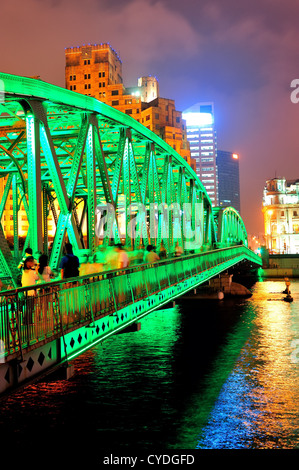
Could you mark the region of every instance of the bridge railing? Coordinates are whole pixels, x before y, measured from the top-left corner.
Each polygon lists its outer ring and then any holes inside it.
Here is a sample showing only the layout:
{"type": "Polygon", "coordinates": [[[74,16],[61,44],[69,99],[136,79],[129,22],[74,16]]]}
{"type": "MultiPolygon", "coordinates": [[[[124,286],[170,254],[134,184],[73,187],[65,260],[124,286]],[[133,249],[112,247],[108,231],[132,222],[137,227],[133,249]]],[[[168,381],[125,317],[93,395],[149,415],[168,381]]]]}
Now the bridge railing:
{"type": "Polygon", "coordinates": [[[88,324],[103,316],[109,315],[135,302],[139,301],[204,272],[208,272],[214,268],[219,267],[229,260],[233,264],[243,258],[252,259],[255,263],[257,256],[244,246],[237,246],[213,251],[169,259],[150,264],[143,264],[122,270],[103,272],[71,279],[67,283],[63,280],[0,292],[0,337],[2,348],[2,358],[9,355],[22,352],[23,349],[35,347],[37,343],[61,336],[65,333],[81,325],[88,324]]]}

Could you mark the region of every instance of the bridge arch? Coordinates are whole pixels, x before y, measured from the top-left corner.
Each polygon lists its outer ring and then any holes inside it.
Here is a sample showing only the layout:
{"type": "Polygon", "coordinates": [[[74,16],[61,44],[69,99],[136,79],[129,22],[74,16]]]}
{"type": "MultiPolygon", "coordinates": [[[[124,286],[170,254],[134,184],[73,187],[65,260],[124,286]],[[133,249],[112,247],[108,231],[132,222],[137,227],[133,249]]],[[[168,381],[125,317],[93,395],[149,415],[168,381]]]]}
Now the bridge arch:
{"type": "Polygon", "coordinates": [[[227,207],[225,208],[214,208],[213,211],[215,220],[215,224],[217,228],[217,245],[220,247],[225,247],[235,245],[242,244],[247,247],[248,245],[248,240],[246,228],[244,223],[239,213],[235,208],[231,207],[227,207]]]}

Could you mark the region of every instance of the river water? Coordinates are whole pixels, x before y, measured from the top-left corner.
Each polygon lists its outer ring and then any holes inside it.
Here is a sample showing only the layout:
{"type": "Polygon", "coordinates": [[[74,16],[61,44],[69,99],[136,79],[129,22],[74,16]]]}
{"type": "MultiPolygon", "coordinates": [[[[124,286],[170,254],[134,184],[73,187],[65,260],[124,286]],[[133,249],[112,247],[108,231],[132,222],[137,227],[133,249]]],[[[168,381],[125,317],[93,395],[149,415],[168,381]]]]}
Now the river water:
{"type": "Polygon", "coordinates": [[[190,449],[299,449],[299,279],[291,282],[292,303],[283,301],[284,280],[257,281],[252,287],[252,297],[245,299],[226,299],[222,301],[182,301],[173,308],[154,312],[142,320],[140,332],[117,335],[88,351],[74,361],[75,375],[67,381],[53,375],[1,401],[0,427],[2,448],[9,442],[32,452],[36,446],[48,448],[57,441],[68,446],[78,444],[89,452],[124,451],[134,448],[142,451],[158,448],[173,450],[190,449]]]}

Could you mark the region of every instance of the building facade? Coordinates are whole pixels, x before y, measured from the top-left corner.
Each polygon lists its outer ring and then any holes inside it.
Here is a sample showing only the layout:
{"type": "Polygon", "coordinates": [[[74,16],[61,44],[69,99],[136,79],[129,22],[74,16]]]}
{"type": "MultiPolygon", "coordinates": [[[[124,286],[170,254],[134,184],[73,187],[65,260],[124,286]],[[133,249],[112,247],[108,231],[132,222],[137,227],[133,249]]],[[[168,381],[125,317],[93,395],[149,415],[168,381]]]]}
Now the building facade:
{"type": "Polygon", "coordinates": [[[183,119],[186,120],[187,130],[187,138],[190,145],[191,159],[195,161],[197,175],[203,184],[211,200],[213,206],[218,206],[218,175],[216,162],[217,148],[217,144],[216,133],[214,123],[214,104],[211,102],[200,102],[183,111],[183,119]]]}
{"type": "MultiPolygon", "coordinates": [[[[191,167],[192,164],[189,144],[187,138],[187,132],[186,123],[182,117],[182,112],[176,110],[174,100],[159,97],[148,103],[143,103],[143,108],[141,112],[141,118],[140,122],[146,127],[158,135],[183,157],[191,167]]],[[[192,169],[196,169],[194,165],[192,169]]]]}
{"type": "Polygon", "coordinates": [[[138,86],[140,90],[140,96],[142,101],[148,103],[159,97],[159,83],[156,77],[150,76],[146,76],[148,77],[140,77],[138,80],[138,86]]]}
{"type": "Polygon", "coordinates": [[[231,206],[235,208],[240,213],[240,193],[239,170],[239,155],[228,151],[217,150],[216,162],[218,174],[218,193],[219,201],[218,203],[220,207],[226,207],[231,206]]]}
{"type": "Polygon", "coordinates": [[[275,254],[299,254],[299,180],[288,181],[284,178],[275,178],[267,181],[263,193],[263,209],[265,233],[265,238],[266,246],[270,253],[275,254]]]}
{"type": "Polygon", "coordinates": [[[67,89],[96,98],[130,116],[158,135],[173,148],[195,169],[194,165],[191,159],[189,144],[187,138],[186,124],[182,117],[182,112],[175,110],[175,101],[159,97],[159,83],[156,77],[151,76],[138,78],[138,86],[126,88],[123,83],[122,72],[122,63],[118,55],[109,44],[101,44],[76,47],[65,49],[65,83],[67,89]]]}
{"type": "Polygon", "coordinates": [[[65,49],[65,85],[67,89],[99,99],[104,101],[106,97],[107,87],[113,84],[121,84],[123,80],[122,77],[122,63],[117,53],[108,43],[100,44],[79,46],[65,49]]]}

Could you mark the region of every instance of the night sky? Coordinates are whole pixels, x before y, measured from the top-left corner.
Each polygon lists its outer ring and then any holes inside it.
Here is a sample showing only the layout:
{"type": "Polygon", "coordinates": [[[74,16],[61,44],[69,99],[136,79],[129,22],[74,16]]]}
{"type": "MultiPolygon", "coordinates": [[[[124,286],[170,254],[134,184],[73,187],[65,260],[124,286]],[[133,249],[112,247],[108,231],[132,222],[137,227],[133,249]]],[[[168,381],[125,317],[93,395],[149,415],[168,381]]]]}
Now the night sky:
{"type": "Polygon", "coordinates": [[[266,180],[274,177],[299,178],[299,105],[291,102],[291,81],[299,77],[299,3],[292,0],[183,0],[17,0],[1,2],[1,17],[0,40],[1,48],[0,71],[25,76],[39,75],[44,81],[64,87],[64,48],[83,45],[108,42],[118,52],[123,63],[123,75],[125,87],[137,85],[137,78],[144,75],[154,75],[159,79],[161,97],[174,99],[178,110],[182,111],[199,101],[214,101],[219,149],[240,153],[241,213],[249,234],[261,234],[264,230],[261,210],[263,189],[266,180]]]}

